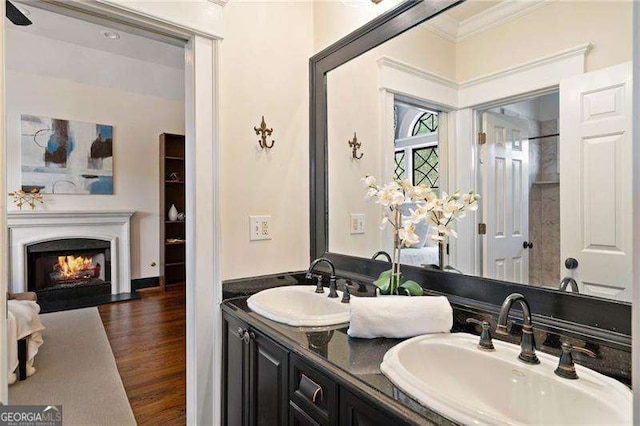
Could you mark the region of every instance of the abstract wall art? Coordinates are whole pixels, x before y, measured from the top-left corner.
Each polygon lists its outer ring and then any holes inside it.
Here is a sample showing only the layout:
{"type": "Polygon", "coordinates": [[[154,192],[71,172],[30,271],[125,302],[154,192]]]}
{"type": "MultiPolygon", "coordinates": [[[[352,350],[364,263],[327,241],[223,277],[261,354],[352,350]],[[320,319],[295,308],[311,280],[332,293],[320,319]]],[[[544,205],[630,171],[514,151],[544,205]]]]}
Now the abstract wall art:
{"type": "Polygon", "coordinates": [[[21,115],[22,181],[22,189],[27,192],[36,189],[41,193],[60,194],[113,194],[113,126],[41,117],[30,115],[21,115]]]}

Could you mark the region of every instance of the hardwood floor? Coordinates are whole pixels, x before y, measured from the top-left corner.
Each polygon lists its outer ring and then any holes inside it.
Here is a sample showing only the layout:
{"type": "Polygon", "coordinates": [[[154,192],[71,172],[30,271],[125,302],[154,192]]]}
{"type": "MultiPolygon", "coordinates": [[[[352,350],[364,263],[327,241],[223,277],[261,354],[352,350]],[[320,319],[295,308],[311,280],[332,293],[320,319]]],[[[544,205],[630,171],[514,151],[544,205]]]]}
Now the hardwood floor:
{"type": "Polygon", "coordinates": [[[138,424],[143,425],[151,424],[182,425],[186,424],[186,331],[185,306],[186,302],[184,286],[169,288],[166,293],[156,292],[141,293],[142,300],[104,305],[98,308],[128,397],[138,424]]]}

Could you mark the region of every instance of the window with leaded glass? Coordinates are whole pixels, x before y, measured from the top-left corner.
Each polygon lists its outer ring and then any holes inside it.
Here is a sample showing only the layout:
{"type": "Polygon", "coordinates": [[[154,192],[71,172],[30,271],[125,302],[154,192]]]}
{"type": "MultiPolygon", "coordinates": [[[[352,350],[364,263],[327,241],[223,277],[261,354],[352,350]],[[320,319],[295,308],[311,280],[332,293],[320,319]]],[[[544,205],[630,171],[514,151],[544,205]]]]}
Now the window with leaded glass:
{"type": "Polygon", "coordinates": [[[436,113],[424,112],[418,119],[414,125],[412,131],[411,135],[413,136],[430,133],[437,131],[438,127],[438,116],[436,113]]]}
{"type": "Polygon", "coordinates": [[[406,169],[405,154],[405,150],[401,151],[396,151],[394,159],[395,164],[394,171],[394,180],[402,180],[406,179],[406,169]]]}
{"type": "MultiPolygon", "coordinates": [[[[423,183],[432,188],[438,188],[439,184],[438,159],[438,148],[436,145],[431,147],[412,149],[413,161],[413,184],[416,185],[423,183]]],[[[398,155],[396,152],[396,160],[398,155]]]]}

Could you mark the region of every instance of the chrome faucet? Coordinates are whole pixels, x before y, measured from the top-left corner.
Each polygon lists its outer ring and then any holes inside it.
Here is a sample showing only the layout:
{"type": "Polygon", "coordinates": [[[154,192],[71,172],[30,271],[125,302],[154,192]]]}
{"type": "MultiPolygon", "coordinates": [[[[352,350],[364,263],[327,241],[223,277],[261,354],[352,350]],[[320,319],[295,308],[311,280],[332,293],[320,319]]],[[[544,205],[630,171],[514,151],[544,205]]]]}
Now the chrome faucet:
{"type": "Polygon", "coordinates": [[[337,298],[338,296],[336,289],[336,284],[337,284],[335,272],[335,267],[333,263],[329,259],[321,257],[313,261],[310,266],[305,276],[307,280],[313,278],[313,270],[318,264],[323,262],[328,264],[331,272],[329,284],[329,293],[328,298],[337,298]]]}
{"type": "Polygon", "coordinates": [[[559,286],[559,290],[561,291],[565,291],[567,290],[567,286],[571,286],[570,287],[573,293],[579,293],[579,289],[577,283],[575,279],[569,276],[566,276],[561,282],[559,286]]]}
{"type": "Polygon", "coordinates": [[[378,251],[373,255],[371,259],[374,260],[381,256],[385,257],[388,262],[391,263],[392,261],[391,256],[385,251],[378,251]]]}
{"type": "Polygon", "coordinates": [[[513,293],[506,297],[501,307],[498,321],[495,333],[504,336],[508,336],[507,326],[507,322],[511,308],[514,302],[519,302],[523,312],[523,319],[522,332],[520,360],[526,363],[533,364],[541,363],[535,353],[535,346],[530,308],[528,303],[523,295],[519,293],[513,293]]]}

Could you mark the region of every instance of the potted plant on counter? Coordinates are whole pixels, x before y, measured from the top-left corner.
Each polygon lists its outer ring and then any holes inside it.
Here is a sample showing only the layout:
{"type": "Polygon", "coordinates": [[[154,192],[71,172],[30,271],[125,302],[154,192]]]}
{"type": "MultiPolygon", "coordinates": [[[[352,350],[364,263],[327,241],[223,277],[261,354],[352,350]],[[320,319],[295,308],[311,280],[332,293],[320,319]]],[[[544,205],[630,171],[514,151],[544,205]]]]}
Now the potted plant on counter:
{"type": "Polygon", "coordinates": [[[414,186],[409,181],[397,180],[379,187],[374,176],[367,176],[361,179],[363,184],[367,189],[365,199],[375,202],[383,207],[384,212],[381,224],[381,230],[390,224],[393,228],[393,241],[392,269],[381,273],[374,283],[379,289],[381,294],[388,295],[401,294],[422,295],[422,287],[414,281],[402,278],[400,267],[400,254],[403,247],[409,247],[418,243],[421,238],[415,233],[417,224],[426,223],[436,230],[427,236],[437,242],[439,246],[439,265],[441,270],[445,270],[444,261],[444,249],[447,237],[457,237],[457,233],[453,228],[454,223],[465,217],[467,211],[477,211],[479,195],[472,190],[464,194],[457,190],[452,194],[442,193],[439,197],[434,189],[422,184],[414,186]],[[409,203],[414,208],[406,208],[409,203]],[[408,215],[403,214],[408,209],[408,215]]]}

